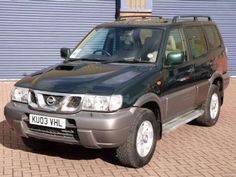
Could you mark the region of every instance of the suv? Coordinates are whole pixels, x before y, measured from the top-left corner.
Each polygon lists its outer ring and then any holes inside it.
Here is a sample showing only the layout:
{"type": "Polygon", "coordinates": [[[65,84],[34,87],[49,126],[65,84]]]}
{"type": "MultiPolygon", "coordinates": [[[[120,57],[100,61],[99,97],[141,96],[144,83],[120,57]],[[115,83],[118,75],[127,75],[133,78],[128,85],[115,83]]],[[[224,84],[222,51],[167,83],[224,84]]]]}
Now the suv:
{"type": "Polygon", "coordinates": [[[22,139],[25,145],[33,149],[49,148],[56,142],[80,145],[90,148],[114,148],[118,158],[123,165],[137,168],[143,166],[149,162],[155,150],[157,140],[161,138],[163,134],[167,133],[186,123],[193,121],[199,125],[208,126],[213,126],[218,120],[221,106],[224,99],[224,91],[229,83],[229,76],[227,70],[227,54],[226,49],[218,29],[210,17],[202,16],[177,16],[170,20],[160,17],[146,16],[136,17],[122,17],[114,22],[99,25],[92,30],[72,52],[67,48],[61,48],[61,57],[66,59],[61,63],[32,74],[18,81],[12,91],[11,100],[5,107],[5,115],[10,128],[15,130],[22,139]]]}

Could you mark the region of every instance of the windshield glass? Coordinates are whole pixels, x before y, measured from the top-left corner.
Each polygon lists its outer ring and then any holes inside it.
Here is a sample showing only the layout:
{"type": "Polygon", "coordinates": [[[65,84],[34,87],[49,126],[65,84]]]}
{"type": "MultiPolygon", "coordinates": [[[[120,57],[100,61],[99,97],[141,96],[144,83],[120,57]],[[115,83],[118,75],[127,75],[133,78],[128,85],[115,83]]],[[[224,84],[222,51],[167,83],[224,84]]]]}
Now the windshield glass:
{"type": "Polygon", "coordinates": [[[148,62],[152,63],[156,62],[157,56],[158,58],[158,53],[162,35],[162,30],[154,28],[149,28],[127,27],[113,27],[109,28],[95,28],[80,44],[73,52],[70,57],[70,59],[83,59],[103,61],[110,61],[114,62],[120,60],[118,61],[137,62],[148,62]]]}

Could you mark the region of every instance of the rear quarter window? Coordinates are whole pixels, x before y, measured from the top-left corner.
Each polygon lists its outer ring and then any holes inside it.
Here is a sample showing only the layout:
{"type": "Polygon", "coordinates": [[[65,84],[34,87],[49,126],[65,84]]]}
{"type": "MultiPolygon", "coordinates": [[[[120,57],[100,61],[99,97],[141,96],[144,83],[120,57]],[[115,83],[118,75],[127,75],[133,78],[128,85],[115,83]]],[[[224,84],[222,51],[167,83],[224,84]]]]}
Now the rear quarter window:
{"type": "Polygon", "coordinates": [[[204,28],[206,35],[207,40],[208,40],[210,50],[211,49],[218,48],[221,44],[221,42],[219,34],[217,28],[214,26],[205,26],[204,28]]]}

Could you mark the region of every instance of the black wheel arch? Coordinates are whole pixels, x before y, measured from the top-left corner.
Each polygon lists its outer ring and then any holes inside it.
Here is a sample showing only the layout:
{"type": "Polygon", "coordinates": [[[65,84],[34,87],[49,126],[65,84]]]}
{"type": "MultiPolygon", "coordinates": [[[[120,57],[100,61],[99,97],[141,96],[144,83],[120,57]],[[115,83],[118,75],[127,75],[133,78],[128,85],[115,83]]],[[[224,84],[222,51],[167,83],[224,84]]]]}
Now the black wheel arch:
{"type": "Polygon", "coordinates": [[[152,93],[148,93],[146,94],[145,94],[138,99],[133,106],[135,107],[144,108],[148,109],[152,111],[156,117],[156,119],[159,125],[160,125],[160,128],[159,137],[157,138],[161,139],[162,133],[162,122],[163,110],[161,105],[161,100],[156,94],[152,93]]]}
{"type": "Polygon", "coordinates": [[[221,105],[223,104],[224,96],[224,88],[223,77],[221,73],[219,72],[215,72],[209,80],[210,84],[210,85],[214,85],[218,86],[220,93],[221,101],[221,105]]]}

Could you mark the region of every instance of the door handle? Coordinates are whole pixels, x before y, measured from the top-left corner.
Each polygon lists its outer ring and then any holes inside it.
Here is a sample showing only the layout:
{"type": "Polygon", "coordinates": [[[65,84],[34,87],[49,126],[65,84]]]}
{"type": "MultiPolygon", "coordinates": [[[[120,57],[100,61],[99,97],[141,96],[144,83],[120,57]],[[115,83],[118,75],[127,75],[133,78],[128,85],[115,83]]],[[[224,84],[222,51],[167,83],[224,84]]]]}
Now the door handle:
{"type": "Polygon", "coordinates": [[[190,79],[189,75],[188,77],[187,75],[186,77],[184,77],[177,79],[177,81],[182,82],[190,79]]]}
{"type": "Polygon", "coordinates": [[[188,72],[190,72],[188,73],[194,72],[195,68],[194,70],[194,66],[192,66],[186,71],[188,72]]]}

